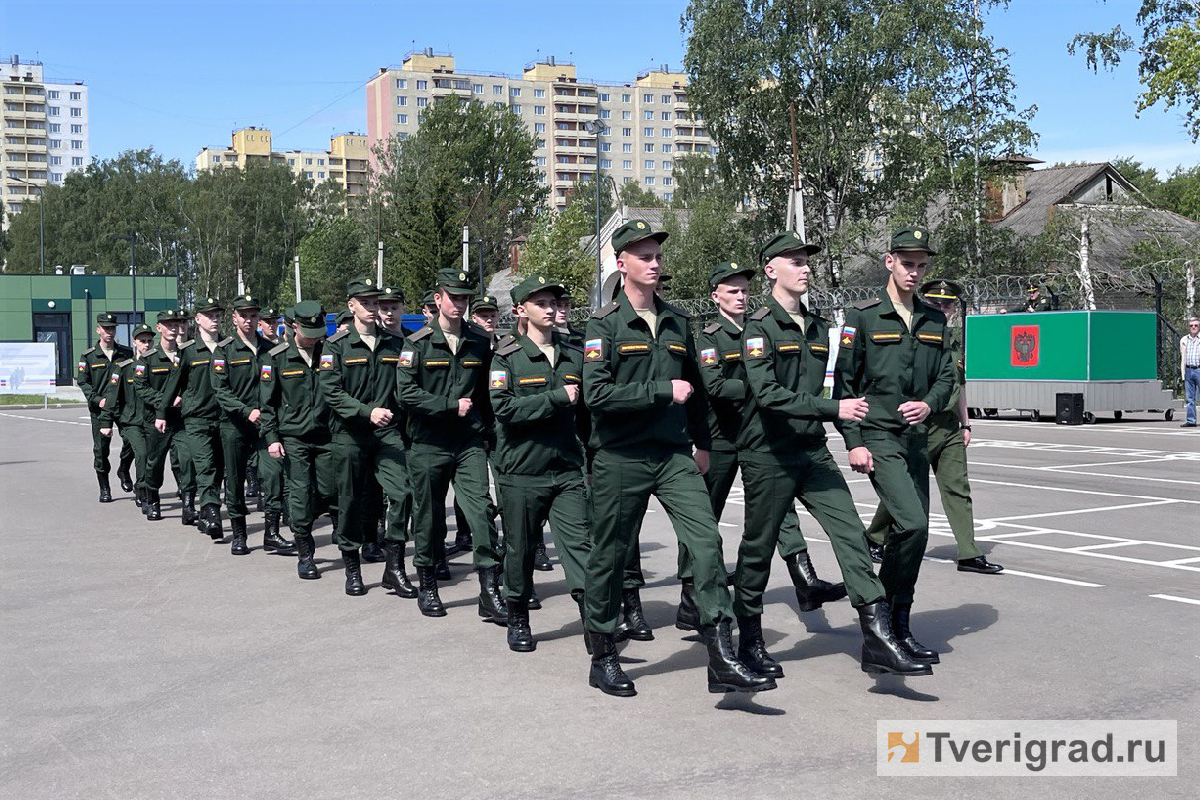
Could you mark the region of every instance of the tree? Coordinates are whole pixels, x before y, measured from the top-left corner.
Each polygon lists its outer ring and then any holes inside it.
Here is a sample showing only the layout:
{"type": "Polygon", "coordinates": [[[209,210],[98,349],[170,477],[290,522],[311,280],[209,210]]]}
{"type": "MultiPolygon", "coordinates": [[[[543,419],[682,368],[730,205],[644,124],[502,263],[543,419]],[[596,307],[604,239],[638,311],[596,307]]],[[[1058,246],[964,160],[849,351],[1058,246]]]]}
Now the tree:
{"type": "MultiPolygon", "coordinates": [[[[592,181],[577,181],[568,192],[569,204],[578,206],[585,216],[589,228],[594,234],[595,226],[595,200],[596,188],[592,181]]],[[[598,177],[600,184],[600,213],[601,227],[611,217],[615,210],[615,203],[611,189],[611,178],[605,173],[601,172],[598,177]]]]}
{"type": "Polygon", "coordinates": [[[1142,30],[1140,46],[1118,25],[1108,32],[1079,33],[1068,45],[1068,53],[1075,54],[1082,49],[1088,67],[1095,73],[1102,69],[1111,70],[1120,64],[1125,55],[1136,50],[1140,58],[1138,66],[1139,81],[1146,88],[1137,99],[1137,114],[1161,102],[1167,110],[1176,106],[1181,110],[1187,131],[1193,141],[1200,141],[1200,5],[1190,0],[1143,0],[1135,21],[1142,30]]]}
{"type": "MultiPolygon", "coordinates": [[[[300,260],[300,272],[302,292],[305,300],[319,300],[329,312],[335,312],[345,307],[347,279],[363,271],[373,275],[375,270],[365,270],[365,265],[370,263],[375,248],[366,248],[365,241],[368,234],[363,230],[360,221],[350,216],[339,216],[319,223],[300,240],[297,250],[300,260]]],[[[281,291],[281,297],[295,303],[294,286],[289,282],[281,291]]]]}
{"type": "Polygon", "coordinates": [[[596,270],[595,256],[587,254],[580,242],[589,236],[594,236],[594,228],[591,219],[582,208],[583,204],[572,202],[560,213],[546,211],[538,215],[521,256],[520,267],[522,275],[545,274],[550,280],[565,284],[576,298],[587,297],[595,284],[596,270]]]}
{"type": "Polygon", "coordinates": [[[701,200],[707,193],[725,185],[718,172],[714,161],[710,156],[702,154],[686,154],[675,157],[672,175],[675,185],[671,206],[677,208],[690,208],[701,200]]]}
{"type": "Polygon", "coordinates": [[[663,245],[664,257],[664,270],[671,275],[670,297],[686,299],[706,297],[710,291],[708,276],[714,266],[724,261],[733,261],[753,265],[757,264],[755,249],[745,219],[735,216],[735,204],[729,196],[714,192],[697,199],[687,213],[687,225],[682,225],[681,212],[671,209],[664,214],[664,228],[670,235],[663,245]]]}
{"type": "Polygon", "coordinates": [[[619,195],[623,206],[638,208],[661,208],[666,204],[651,191],[642,187],[639,182],[632,180],[620,186],[619,195]]]}

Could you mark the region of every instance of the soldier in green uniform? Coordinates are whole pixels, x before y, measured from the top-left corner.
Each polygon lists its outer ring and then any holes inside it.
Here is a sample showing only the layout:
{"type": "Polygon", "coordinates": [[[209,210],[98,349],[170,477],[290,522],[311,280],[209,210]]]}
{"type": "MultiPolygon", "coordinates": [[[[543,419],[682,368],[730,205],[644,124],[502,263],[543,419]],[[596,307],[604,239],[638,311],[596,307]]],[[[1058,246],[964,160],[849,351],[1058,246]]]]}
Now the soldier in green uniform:
{"type": "Polygon", "coordinates": [[[435,565],[444,557],[445,501],[450,484],[472,534],[473,562],[480,579],[479,614],[488,621],[507,626],[507,612],[500,589],[500,567],[496,529],[488,511],[490,498],[484,436],[492,421],[487,388],[487,371],[491,356],[491,341],[477,328],[463,322],[469,297],[475,290],[465,271],[446,269],[438,271],[434,299],[438,314],[429,324],[405,338],[397,379],[397,393],[406,414],[411,447],[415,564],[419,579],[418,604],[423,615],[439,617],[447,614],[438,593],[435,565]]]}
{"type": "Polygon", "coordinates": [[[561,335],[565,335],[570,343],[582,349],[585,336],[584,331],[573,327],[570,322],[570,313],[572,309],[572,296],[569,289],[564,286],[561,295],[557,298],[555,323],[558,331],[561,335]]]}
{"type": "MultiPolygon", "coordinates": [[[[321,352],[319,370],[321,387],[331,410],[332,445],[337,477],[339,515],[335,535],[346,568],[345,593],[358,597],[366,593],[361,574],[360,550],[366,541],[368,527],[374,529],[376,523],[370,491],[374,479],[397,509],[403,505],[408,483],[405,448],[398,429],[398,406],[394,395],[401,340],[377,326],[379,287],[373,277],[358,277],[347,282],[347,304],[352,318],[346,329],[330,336],[321,352]]],[[[410,599],[415,594],[406,574],[403,557],[404,535],[398,523],[398,513],[389,515],[384,540],[386,560],[382,586],[410,599]]]]}
{"type": "Polygon", "coordinates": [[[584,462],[577,426],[582,379],[582,352],[555,331],[555,300],[562,287],[548,281],[544,275],[531,275],[515,287],[512,294],[519,319],[526,320],[525,330],[498,346],[487,380],[497,424],[497,443],[494,455],[498,493],[506,524],[505,595],[508,612],[508,644],[513,651],[524,652],[535,650],[528,612],[533,586],[534,550],[548,521],[563,562],[570,594],[582,604],[586,564],[590,548],[582,467],[584,462]]]}
{"type": "Polygon", "coordinates": [[[495,338],[497,324],[499,320],[499,310],[496,298],[490,295],[484,294],[475,299],[470,305],[471,322],[483,329],[491,337],[495,338]]]}
{"type": "Polygon", "coordinates": [[[194,502],[196,487],[194,467],[184,442],[184,426],[177,403],[168,404],[165,421],[161,429],[156,424],[157,412],[169,379],[179,368],[180,355],[179,340],[186,328],[186,316],[178,309],[159,311],[156,325],[159,341],[158,347],[147,352],[135,366],[134,390],[143,408],[142,428],[146,436],[146,471],[139,475],[138,486],[143,490],[143,511],[150,521],[161,520],[160,490],[164,480],[165,465],[169,454],[178,467],[177,483],[183,502],[183,525],[193,524],[195,520],[194,502]]]}
{"type": "MultiPolygon", "coordinates": [[[[248,465],[251,455],[265,448],[260,436],[261,410],[259,404],[259,383],[261,362],[273,345],[258,333],[259,301],[247,292],[232,301],[234,335],[221,340],[212,356],[210,381],[223,415],[219,427],[225,484],[225,501],[232,535],[231,555],[248,555],[246,520],[248,513],[245,491],[248,465]]],[[[293,543],[280,536],[281,498],[266,496],[265,504],[264,551],[292,553],[293,543]]]]}
{"type": "Polygon", "coordinates": [[[915,293],[935,253],[927,229],[915,227],[896,232],[885,260],[889,280],[877,298],[848,307],[835,370],[835,397],[866,399],[871,407],[862,422],[840,422],[852,470],[867,475],[894,521],[887,535],[880,577],[887,594],[893,632],[908,654],[925,663],[939,663],[938,653],[917,642],[910,629],[910,615],[917,579],[928,536],[928,440],[926,420],[932,410],[945,408],[955,384],[953,357],[945,342],[946,315],[924,304],[915,293]]]}
{"type": "MultiPolygon", "coordinates": [[[[144,412],[133,386],[136,364],[153,347],[154,329],[143,323],[135,328],[132,335],[134,347],[133,356],[117,363],[104,391],[104,401],[101,413],[101,434],[110,438],[115,423],[123,441],[132,448],[137,477],[139,481],[145,472],[146,441],[142,423],[144,412]]],[[[143,504],[143,490],[138,486],[135,491],[135,503],[140,509],[143,504]]]]}
{"type": "Polygon", "coordinates": [[[433,320],[437,315],[437,308],[434,299],[434,290],[431,289],[425,292],[422,298],[422,312],[427,323],[433,320]]]}
{"type": "Polygon", "coordinates": [[[213,359],[219,343],[219,330],[223,305],[214,298],[209,297],[197,304],[195,318],[199,338],[179,343],[179,357],[178,369],[170,373],[156,408],[154,426],[160,432],[166,431],[168,412],[179,400],[179,409],[183,419],[185,448],[195,470],[197,499],[200,507],[198,524],[214,541],[224,537],[220,508],[220,485],[223,468],[220,434],[221,408],[218,404],[211,380],[213,359]]]}
{"type": "MultiPolygon", "coordinates": [[[[1002,566],[988,561],[975,543],[973,507],[970,490],[966,452],[971,439],[971,427],[968,416],[965,382],[965,365],[961,327],[948,324],[945,335],[946,346],[951,350],[955,368],[955,387],[945,407],[934,412],[927,419],[929,460],[937,482],[944,512],[956,540],[958,571],[995,575],[1003,570],[1002,566]]],[[[934,280],[920,287],[920,296],[929,305],[944,313],[953,322],[962,292],[958,284],[947,280],[934,280]]],[[[881,560],[883,547],[892,519],[885,506],[880,504],[867,531],[872,549],[877,548],[881,560]]]]}
{"type": "MultiPolygon", "coordinates": [[[[742,348],[745,313],[750,281],[758,272],[752,266],[723,261],[708,275],[712,298],[718,309],[717,320],[704,327],[697,336],[701,375],[709,400],[708,424],[713,444],[705,480],[716,518],[720,520],[739,466],[739,436],[752,409],[742,348]]],[[[810,611],[846,596],[845,586],[821,580],[812,565],[793,504],[789,503],[779,531],[777,546],[792,579],[801,611],[810,611]]],[[[676,626],[684,630],[696,630],[697,623],[690,561],[681,549],[679,569],[683,585],[676,626]]],[[[788,239],[776,236],[764,250],[764,259],[776,257],[772,246],[789,245],[788,239]]]]}
{"type": "MultiPolygon", "coordinates": [[[[398,506],[388,502],[381,488],[372,476],[371,496],[374,504],[369,515],[378,521],[373,531],[369,525],[364,531],[367,540],[362,549],[362,561],[367,562],[384,561],[386,556],[379,545],[386,533],[387,514],[392,514],[395,519],[394,525],[399,532],[402,551],[410,537],[411,511],[411,488],[408,483],[408,474],[406,470],[404,499],[398,506]]],[[[402,340],[405,334],[402,325],[404,310],[404,294],[398,287],[385,285],[381,289],[378,301],[379,327],[389,334],[402,340]]],[[[402,409],[395,423],[403,442],[406,432],[402,409]]],[[[405,571],[404,578],[407,584],[408,579],[405,571]]],[[[406,451],[409,443],[404,442],[406,451]]],[[[407,595],[411,590],[405,589],[407,595]]]]}
{"type": "Polygon", "coordinates": [[[286,497],[291,509],[289,517],[298,555],[297,572],[302,580],[320,579],[320,573],[314,562],[315,542],[312,535],[314,520],[324,509],[329,508],[337,529],[337,484],[330,430],[330,410],[320,386],[319,369],[326,330],[324,309],[316,301],[302,301],[295,306],[292,338],[270,349],[262,359],[258,376],[260,419],[260,434],[266,445],[266,457],[285,466],[288,485],[286,497]]]}
{"type": "Polygon", "coordinates": [[[1009,308],[1008,313],[1028,313],[1054,311],[1058,308],[1057,299],[1051,292],[1047,291],[1043,295],[1043,287],[1038,284],[1030,282],[1027,287],[1027,298],[1025,303],[1009,308]]]}
{"type": "Polygon", "coordinates": [[[827,533],[845,582],[845,590],[859,614],[863,641],[861,667],[865,672],[910,675],[931,675],[932,668],[911,658],[892,634],[884,587],[872,571],[861,522],[848,486],[827,446],[824,422],[856,423],[869,414],[868,400],[838,395],[825,399],[823,386],[830,350],[829,322],[802,303],[812,273],[807,259],[820,248],[806,244],[795,232],[783,232],[770,239],[760,254],[771,290],[763,306],[749,316],[741,343],[750,401],[738,439],[746,505],[744,534],[739,549],[733,606],[739,622],[739,657],[758,673],[782,677],[782,667],[768,654],[762,632],[763,597],[782,520],[798,498],[827,533]]]}
{"type": "MultiPolygon", "coordinates": [[[[264,511],[264,494],[271,498],[270,504],[277,508],[282,508],[286,513],[286,506],[282,501],[283,481],[282,462],[264,458],[260,472],[259,451],[251,452],[248,464],[245,497],[257,500],[257,511],[264,511]]],[[[280,314],[274,307],[266,307],[259,310],[258,334],[269,343],[269,347],[274,347],[281,342],[278,330],[280,314]]]]}
{"type": "Polygon", "coordinates": [[[585,590],[585,632],[593,651],[588,683],[608,694],[631,697],[637,691],[619,664],[613,638],[621,615],[624,567],[651,494],[661,501],[681,543],[692,557],[701,636],[709,651],[708,685],[711,692],[768,690],[776,687],[773,679],[754,674],[737,658],[732,641],[732,617],[717,525],[702,476],[708,467],[709,436],[704,396],[688,316],[654,296],[662,261],[661,244],[667,233],[653,231],[645,221],[631,220],[614,231],[611,241],[625,286],[616,301],[594,312],[587,326],[584,360],[584,395],[592,417],[592,550],[588,560],[585,590]]]}
{"type": "MultiPolygon", "coordinates": [[[[82,352],[78,363],[76,381],[86,398],[92,429],[94,465],[99,487],[99,502],[107,503],[112,501],[109,479],[110,466],[109,457],[111,438],[100,434],[102,412],[105,401],[104,391],[117,362],[130,359],[133,355],[131,350],[115,341],[117,320],[113,314],[105,312],[96,316],[97,345],[82,352]]],[[[132,491],[129,469],[135,457],[130,442],[122,441],[117,474],[123,491],[132,491]]]]}

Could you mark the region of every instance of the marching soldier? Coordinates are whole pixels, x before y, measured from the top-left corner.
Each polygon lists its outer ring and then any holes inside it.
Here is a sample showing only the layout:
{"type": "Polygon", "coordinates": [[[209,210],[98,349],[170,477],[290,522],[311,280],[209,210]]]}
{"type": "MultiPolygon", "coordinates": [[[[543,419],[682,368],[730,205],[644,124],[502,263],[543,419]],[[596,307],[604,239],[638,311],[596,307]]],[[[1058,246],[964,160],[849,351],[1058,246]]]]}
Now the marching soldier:
{"type": "Polygon", "coordinates": [[[262,360],[258,373],[260,433],[266,444],[267,457],[285,467],[288,486],[286,497],[291,510],[289,516],[298,556],[297,570],[300,578],[307,580],[319,579],[321,575],[314,562],[315,543],[311,532],[315,519],[327,507],[337,529],[337,481],[330,431],[331,413],[320,385],[319,368],[326,328],[324,309],[315,301],[302,301],[295,306],[292,337],[269,350],[262,360]]]}
{"type": "MultiPolygon", "coordinates": [[[[114,421],[123,441],[129,444],[133,451],[137,478],[140,483],[146,469],[146,441],[142,423],[144,412],[142,405],[134,390],[135,368],[141,358],[152,349],[155,330],[144,323],[136,327],[133,332],[134,356],[117,363],[105,389],[105,400],[101,414],[101,434],[110,437],[114,421]]],[[[139,486],[135,491],[135,503],[140,509],[143,504],[143,490],[139,486]]]]}
{"type": "MultiPolygon", "coordinates": [[[[82,352],[78,363],[76,380],[86,399],[91,423],[93,443],[94,465],[99,487],[99,502],[107,503],[112,501],[109,479],[110,466],[109,457],[111,438],[100,433],[103,408],[106,403],[105,390],[116,363],[133,358],[133,351],[115,341],[117,320],[113,314],[105,312],[96,316],[97,345],[82,352]]],[[[123,491],[132,491],[129,469],[134,457],[132,446],[128,441],[123,441],[120,453],[117,474],[123,491]]]]}
{"type": "MultiPolygon", "coordinates": [[[[966,451],[971,439],[971,428],[967,411],[963,346],[960,327],[946,326],[945,341],[955,365],[955,384],[949,402],[927,418],[929,460],[937,482],[944,512],[956,540],[958,571],[995,575],[1003,570],[1002,566],[988,561],[975,542],[973,508],[970,489],[966,451]]],[[[962,291],[958,284],[947,280],[937,280],[924,284],[920,290],[921,299],[953,320],[962,291]]],[[[881,557],[886,534],[892,523],[892,519],[885,506],[880,504],[867,531],[872,546],[878,549],[881,557]]]]}
{"type": "Polygon", "coordinates": [[[143,511],[149,521],[161,520],[160,495],[168,453],[178,467],[177,482],[183,504],[183,525],[194,524],[196,519],[195,506],[196,481],[194,465],[184,440],[184,425],[177,402],[166,404],[165,424],[160,428],[156,419],[169,379],[179,370],[180,354],[179,340],[187,326],[186,315],[179,309],[159,311],[155,328],[159,335],[158,347],[147,352],[135,366],[134,390],[143,408],[142,428],[146,435],[146,472],[139,475],[138,485],[143,491],[143,511]]]}
{"type": "MultiPolygon", "coordinates": [[[[259,452],[255,451],[250,456],[248,464],[245,498],[257,500],[257,511],[264,511],[264,492],[272,499],[271,503],[286,510],[286,506],[282,502],[283,479],[281,464],[274,460],[264,459],[260,478],[259,452]]],[[[259,313],[258,334],[269,343],[269,347],[274,347],[281,342],[278,330],[280,313],[272,307],[261,308],[259,313]]]]}
{"type": "Polygon", "coordinates": [[[622,609],[623,568],[651,494],[659,497],[682,544],[692,557],[701,636],[709,651],[708,685],[711,692],[768,690],[776,687],[773,679],[753,674],[737,657],[732,642],[731,609],[717,525],[701,474],[707,470],[710,439],[707,427],[705,396],[694,391],[701,384],[688,317],[654,295],[662,262],[661,243],[668,234],[654,231],[642,220],[631,220],[614,231],[611,242],[626,285],[616,301],[594,312],[587,326],[584,360],[584,395],[592,415],[592,550],[588,560],[585,590],[585,633],[593,651],[588,683],[608,694],[627,697],[636,694],[635,686],[619,665],[614,639],[622,609]]]}
{"type": "Polygon", "coordinates": [[[585,336],[584,332],[572,326],[569,319],[572,308],[572,296],[567,288],[563,286],[563,293],[557,298],[555,324],[559,333],[566,336],[569,343],[582,348],[585,336]]]}
{"type": "Polygon", "coordinates": [[[438,315],[424,327],[405,338],[397,379],[397,395],[405,410],[411,446],[415,565],[419,578],[418,607],[425,616],[441,617],[447,615],[438,593],[435,565],[444,557],[446,495],[450,484],[472,535],[473,561],[480,579],[479,614],[488,621],[507,626],[507,612],[500,589],[500,567],[496,529],[488,511],[490,499],[484,437],[491,420],[486,374],[492,353],[488,338],[463,320],[473,287],[465,271],[440,269],[433,298],[438,315]]]}
{"type": "Polygon", "coordinates": [[[733,606],[739,624],[739,658],[758,673],[782,678],[783,670],[767,651],[762,632],[763,595],[769,579],[771,562],[785,515],[798,498],[826,531],[845,582],[845,592],[858,612],[863,636],[861,666],[864,672],[909,675],[931,675],[932,668],[909,657],[891,631],[884,588],[872,570],[861,521],[846,482],[828,449],[824,421],[859,422],[869,413],[868,401],[861,398],[823,398],[823,385],[829,354],[829,322],[802,304],[811,273],[808,258],[820,248],[804,243],[794,231],[777,234],[765,246],[760,257],[772,288],[764,305],[748,318],[742,342],[750,402],[739,437],[739,457],[745,491],[745,530],[739,549],[733,606]]]}
{"type": "Polygon", "coordinates": [[[472,302],[470,309],[472,322],[481,328],[494,340],[496,336],[496,329],[499,318],[498,304],[495,297],[484,294],[472,302]]]}
{"type": "MultiPolygon", "coordinates": [[[[372,540],[369,526],[364,532],[368,539],[362,550],[363,562],[386,560],[386,556],[378,545],[386,533],[386,515],[391,514],[395,519],[394,525],[399,532],[402,551],[410,537],[412,495],[406,470],[405,475],[405,493],[403,502],[398,505],[388,503],[378,482],[373,480],[371,494],[375,505],[370,512],[378,521],[372,540]]],[[[378,299],[379,326],[387,333],[402,340],[405,334],[402,325],[404,313],[404,294],[397,286],[383,286],[378,299]]],[[[402,441],[406,434],[402,410],[395,422],[402,441]]],[[[406,451],[409,443],[404,442],[406,451]]]]}
{"type": "Polygon", "coordinates": [[[931,664],[940,662],[937,652],[920,644],[910,630],[910,615],[917,580],[928,537],[928,439],[926,421],[932,410],[945,408],[955,385],[954,365],[945,341],[946,316],[925,304],[914,294],[935,253],[926,228],[914,227],[895,232],[885,262],[889,280],[877,298],[847,308],[835,373],[834,397],[866,399],[870,408],[863,421],[840,423],[852,470],[867,475],[893,520],[887,538],[879,577],[886,591],[894,635],[913,659],[931,664]]]}

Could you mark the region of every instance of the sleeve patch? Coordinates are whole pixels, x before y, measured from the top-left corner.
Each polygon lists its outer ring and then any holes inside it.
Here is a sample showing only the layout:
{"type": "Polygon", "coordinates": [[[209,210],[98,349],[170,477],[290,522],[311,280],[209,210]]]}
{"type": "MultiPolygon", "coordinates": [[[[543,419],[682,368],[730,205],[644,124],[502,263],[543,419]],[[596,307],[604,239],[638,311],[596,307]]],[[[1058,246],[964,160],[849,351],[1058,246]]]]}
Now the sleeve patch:
{"type": "Polygon", "coordinates": [[[138,375],[143,375],[146,370],[146,364],[137,364],[135,367],[135,373],[138,375]]]}
{"type": "Polygon", "coordinates": [[[85,361],[79,361],[78,364],[78,369],[81,373],[87,371],[87,366],[85,361]]]}
{"type": "Polygon", "coordinates": [[[502,389],[507,387],[508,383],[508,374],[506,370],[492,370],[489,376],[489,386],[493,389],[502,389]]]}
{"type": "Polygon", "coordinates": [[[268,381],[272,380],[272,375],[273,369],[271,365],[261,365],[260,376],[260,381],[268,381]]]}
{"type": "Polygon", "coordinates": [[[747,356],[753,358],[761,358],[764,354],[764,339],[761,337],[751,337],[746,340],[745,347],[747,356]]]}
{"type": "Polygon", "coordinates": [[[407,368],[412,366],[414,359],[414,350],[403,350],[400,355],[398,363],[400,367],[407,368]]]}
{"type": "Polygon", "coordinates": [[[116,372],[111,375],[110,382],[111,384],[115,385],[119,384],[120,380],[120,374],[116,372]]]}
{"type": "Polygon", "coordinates": [[[844,326],[842,330],[841,341],[841,346],[845,347],[853,344],[857,332],[855,327],[851,326],[844,326]]]}
{"type": "Polygon", "coordinates": [[[701,360],[704,365],[711,365],[717,363],[717,353],[715,348],[704,348],[701,352],[701,360]]]}
{"type": "Polygon", "coordinates": [[[602,356],[602,339],[590,339],[585,342],[585,360],[599,360],[602,356]]]}
{"type": "Polygon", "coordinates": [[[220,373],[224,373],[226,363],[224,359],[213,359],[213,368],[215,372],[220,373]]]}
{"type": "Polygon", "coordinates": [[[332,370],[334,366],[334,356],[331,354],[322,354],[320,358],[319,369],[322,370],[332,370]]]}

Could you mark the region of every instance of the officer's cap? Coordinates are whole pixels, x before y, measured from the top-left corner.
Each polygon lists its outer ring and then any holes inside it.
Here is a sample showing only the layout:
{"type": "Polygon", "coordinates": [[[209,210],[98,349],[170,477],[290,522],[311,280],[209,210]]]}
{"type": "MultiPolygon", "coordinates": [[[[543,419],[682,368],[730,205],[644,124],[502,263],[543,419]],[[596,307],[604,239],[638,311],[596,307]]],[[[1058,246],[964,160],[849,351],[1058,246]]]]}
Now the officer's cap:
{"type": "Polygon", "coordinates": [[[1040,291],[1041,287],[1034,283],[1030,282],[1027,287],[1027,292],[1030,293],[1040,291]]]}
{"type": "Polygon", "coordinates": [[[340,327],[341,325],[350,323],[353,318],[352,313],[348,310],[344,310],[337,315],[335,319],[335,324],[340,327]]]}
{"type": "Polygon", "coordinates": [[[299,324],[301,333],[306,337],[317,338],[326,337],[327,329],[324,309],[318,301],[301,301],[292,309],[295,322],[299,324]]]}
{"type": "Polygon", "coordinates": [[[422,298],[422,305],[430,305],[434,304],[434,290],[430,289],[425,292],[422,298]]]}
{"type": "Polygon", "coordinates": [[[485,294],[473,301],[470,307],[470,313],[474,314],[478,311],[483,310],[499,311],[498,303],[495,297],[490,295],[485,294]]]}
{"type": "Polygon", "coordinates": [[[294,307],[285,307],[282,312],[281,316],[284,323],[290,325],[295,321],[294,314],[294,307]]]}
{"type": "Polygon", "coordinates": [[[198,300],[194,311],[198,313],[203,312],[207,313],[214,312],[219,312],[224,310],[224,305],[216,298],[210,296],[198,300]]]}
{"type": "Polygon", "coordinates": [[[729,278],[738,275],[743,275],[751,279],[757,274],[757,270],[753,267],[749,265],[737,262],[727,261],[717,265],[711,270],[708,280],[710,286],[715,288],[719,284],[729,278]]]}
{"type": "Polygon", "coordinates": [[[350,279],[347,283],[346,292],[348,298],[352,298],[377,295],[381,294],[381,289],[374,277],[367,276],[361,276],[350,279]]]}
{"type": "Polygon", "coordinates": [[[438,290],[442,290],[453,295],[471,295],[475,293],[475,285],[468,272],[455,268],[446,268],[438,271],[436,277],[436,286],[438,290]]]}
{"type": "Polygon", "coordinates": [[[155,335],[155,330],[146,323],[140,323],[134,330],[132,335],[135,340],[139,336],[144,335],[148,335],[152,337],[155,335]]]}
{"type": "Polygon", "coordinates": [[[822,251],[819,246],[806,243],[795,231],[785,231],[776,234],[767,241],[760,251],[760,263],[765,264],[775,257],[791,252],[802,251],[811,256],[822,251]]]}
{"type": "Polygon", "coordinates": [[[187,314],[181,309],[176,308],[174,309],[167,309],[159,311],[156,318],[159,323],[182,321],[187,321],[187,314]]]}
{"type": "Polygon", "coordinates": [[[632,244],[648,238],[652,238],[661,244],[670,235],[664,231],[654,231],[648,223],[642,220],[630,220],[616,229],[612,235],[611,240],[614,253],[618,255],[632,244]]]}
{"type": "Polygon", "coordinates": [[[908,227],[895,232],[891,240],[889,252],[925,252],[931,255],[936,255],[937,251],[933,249],[930,235],[928,230],[922,227],[908,227]]]}
{"type": "Polygon", "coordinates": [[[399,288],[394,286],[384,286],[379,293],[379,301],[405,302],[405,297],[403,291],[399,288]]]}
{"type": "Polygon", "coordinates": [[[109,312],[102,312],[96,315],[96,324],[99,326],[115,326],[118,324],[116,316],[109,312]]]}
{"type": "Polygon", "coordinates": [[[514,287],[511,293],[514,305],[526,302],[530,296],[540,291],[550,291],[557,297],[561,297],[567,290],[560,284],[552,282],[543,274],[532,274],[514,287]]]}
{"type": "Polygon", "coordinates": [[[259,315],[261,320],[268,320],[277,319],[281,316],[278,310],[273,307],[269,306],[260,309],[259,315]]]}
{"type": "Polygon", "coordinates": [[[237,297],[231,304],[232,310],[239,311],[254,309],[256,310],[261,308],[261,304],[258,299],[248,292],[237,297]]]}
{"type": "Polygon", "coordinates": [[[920,289],[921,296],[929,300],[941,302],[957,301],[962,295],[962,290],[960,285],[952,281],[941,279],[927,282],[920,289]]]}

